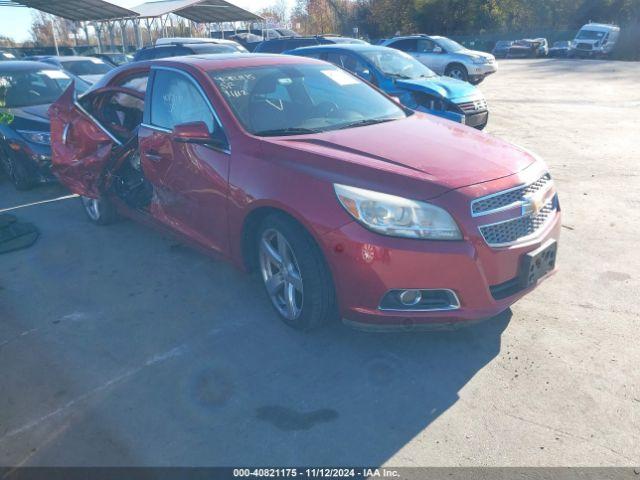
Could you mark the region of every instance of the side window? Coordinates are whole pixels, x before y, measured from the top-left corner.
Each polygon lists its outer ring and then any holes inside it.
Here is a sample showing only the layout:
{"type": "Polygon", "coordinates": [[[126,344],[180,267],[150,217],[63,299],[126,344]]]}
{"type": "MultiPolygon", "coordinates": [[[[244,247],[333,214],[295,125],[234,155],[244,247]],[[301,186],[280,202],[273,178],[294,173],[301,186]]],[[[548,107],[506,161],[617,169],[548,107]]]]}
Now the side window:
{"type": "Polygon", "coordinates": [[[85,109],[91,113],[100,124],[114,136],[122,141],[126,141],[143,121],[144,101],[133,94],[122,92],[114,92],[108,90],[94,95],[90,95],[82,98],[80,102],[85,109]]]}
{"type": "Polygon", "coordinates": [[[142,93],[146,92],[147,88],[149,73],[145,72],[146,73],[136,74],[125,78],[117,85],[119,86],[133,90],[142,93]]]}
{"type": "Polygon", "coordinates": [[[138,61],[142,61],[152,59],[153,49],[148,49],[146,50],[140,50],[136,55],[136,60],[138,61]]]}
{"type": "Polygon", "coordinates": [[[337,66],[347,70],[355,74],[362,76],[365,71],[368,70],[367,66],[363,63],[356,57],[350,54],[331,52],[327,54],[327,61],[337,66]]]}
{"type": "Polygon", "coordinates": [[[207,102],[192,80],[185,75],[176,72],[164,70],[157,70],[155,76],[152,92],[150,118],[152,125],[171,130],[177,125],[198,121],[204,121],[212,134],[217,126],[212,112],[207,102]]]}
{"type": "Polygon", "coordinates": [[[417,51],[421,53],[430,53],[433,51],[435,44],[432,40],[424,39],[420,39],[417,43],[417,51]]]}
{"type": "Polygon", "coordinates": [[[415,52],[417,49],[417,39],[402,39],[404,40],[399,40],[390,44],[389,46],[396,49],[407,52],[415,52]]]}
{"type": "Polygon", "coordinates": [[[325,59],[322,52],[310,52],[304,54],[305,57],[319,59],[325,59]]]}

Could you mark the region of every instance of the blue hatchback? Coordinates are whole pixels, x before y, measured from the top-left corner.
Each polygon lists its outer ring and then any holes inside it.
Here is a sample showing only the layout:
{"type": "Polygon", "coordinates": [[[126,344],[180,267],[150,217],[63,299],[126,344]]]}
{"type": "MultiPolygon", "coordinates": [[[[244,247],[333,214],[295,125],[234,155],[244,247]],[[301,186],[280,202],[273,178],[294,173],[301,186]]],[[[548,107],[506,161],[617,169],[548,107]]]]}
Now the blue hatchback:
{"type": "Polygon", "coordinates": [[[341,45],[322,45],[298,48],[284,53],[315,58],[327,61],[345,69],[371,83],[390,95],[398,98],[402,104],[409,108],[443,117],[482,130],[488,122],[488,112],[486,100],[478,88],[466,82],[447,77],[439,76],[409,55],[395,49],[380,46],[351,44],[341,45]]]}

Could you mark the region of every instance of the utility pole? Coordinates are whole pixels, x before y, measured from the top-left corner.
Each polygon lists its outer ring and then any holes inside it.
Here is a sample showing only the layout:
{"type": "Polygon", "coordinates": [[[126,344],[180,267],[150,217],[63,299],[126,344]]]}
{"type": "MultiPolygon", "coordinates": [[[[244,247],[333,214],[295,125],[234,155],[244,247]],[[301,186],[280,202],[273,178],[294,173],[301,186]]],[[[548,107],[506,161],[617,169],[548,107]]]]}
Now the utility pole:
{"type": "Polygon", "coordinates": [[[60,55],[57,36],[53,15],[49,15],[52,31],[53,40],[56,54],[58,56],[60,55]]]}

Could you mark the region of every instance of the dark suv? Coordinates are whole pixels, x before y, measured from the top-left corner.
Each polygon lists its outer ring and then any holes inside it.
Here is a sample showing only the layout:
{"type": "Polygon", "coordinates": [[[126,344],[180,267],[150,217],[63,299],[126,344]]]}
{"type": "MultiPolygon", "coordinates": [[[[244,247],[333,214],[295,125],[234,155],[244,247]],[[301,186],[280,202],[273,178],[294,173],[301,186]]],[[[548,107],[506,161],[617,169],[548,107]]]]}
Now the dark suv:
{"type": "Polygon", "coordinates": [[[239,53],[243,51],[233,45],[227,44],[201,43],[195,43],[191,44],[170,44],[153,46],[144,48],[136,52],[133,61],[139,61],[200,54],[235,53],[239,53]]]}
{"type": "Polygon", "coordinates": [[[353,43],[363,44],[368,42],[354,38],[334,36],[316,36],[304,37],[298,36],[296,37],[284,37],[276,38],[264,41],[258,44],[253,52],[256,53],[280,53],[302,47],[326,44],[353,43]]]}

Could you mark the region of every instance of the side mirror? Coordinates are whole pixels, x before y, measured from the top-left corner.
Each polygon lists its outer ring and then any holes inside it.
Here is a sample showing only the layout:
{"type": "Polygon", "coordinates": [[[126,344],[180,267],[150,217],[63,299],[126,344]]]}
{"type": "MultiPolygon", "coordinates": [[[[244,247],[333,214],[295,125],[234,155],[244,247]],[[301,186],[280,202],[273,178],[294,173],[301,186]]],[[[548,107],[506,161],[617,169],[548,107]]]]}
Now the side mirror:
{"type": "Polygon", "coordinates": [[[217,128],[213,134],[209,132],[209,130],[205,122],[199,121],[181,124],[174,127],[172,135],[174,141],[181,143],[187,143],[207,145],[223,149],[228,147],[227,139],[223,132],[220,128],[217,128]]]}
{"type": "Polygon", "coordinates": [[[173,130],[173,137],[174,141],[182,143],[189,143],[204,144],[212,142],[212,137],[205,122],[197,121],[193,122],[176,125],[173,130]]]}
{"type": "Polygon", "coordinates": [[[369,69],[363,69],[357,73],[357,75],[367,81],[371,82],[372,77],[371,73],[369,69]]]}

